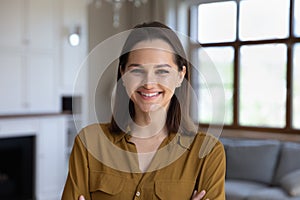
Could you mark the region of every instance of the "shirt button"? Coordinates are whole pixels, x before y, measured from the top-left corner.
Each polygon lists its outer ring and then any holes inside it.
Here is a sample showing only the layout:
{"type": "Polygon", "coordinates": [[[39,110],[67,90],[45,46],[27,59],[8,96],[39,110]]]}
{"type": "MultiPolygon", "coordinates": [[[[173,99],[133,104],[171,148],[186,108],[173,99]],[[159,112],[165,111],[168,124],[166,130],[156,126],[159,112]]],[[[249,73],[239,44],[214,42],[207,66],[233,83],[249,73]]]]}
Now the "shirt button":
{"type": "Polygon", "coordinates": [[[138,191],[136,193],[137,198],[138,197],[139,197],[141,193],[138,191]]]}

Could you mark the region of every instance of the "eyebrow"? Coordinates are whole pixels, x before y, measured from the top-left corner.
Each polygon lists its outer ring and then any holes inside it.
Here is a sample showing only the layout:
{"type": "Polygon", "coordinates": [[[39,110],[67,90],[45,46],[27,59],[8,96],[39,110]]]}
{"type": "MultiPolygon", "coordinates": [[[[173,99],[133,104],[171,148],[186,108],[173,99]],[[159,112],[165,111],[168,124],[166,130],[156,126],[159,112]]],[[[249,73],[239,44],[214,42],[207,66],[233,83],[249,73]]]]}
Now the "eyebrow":
{"type": "MultiPolygon", "coordinates": [[[[159,64],[154,66],[156,67],[154,68],[160,68],[167,67],[171,68],[173,67],[168,64],[159,64]]],[[[128,64],[128,68],[133,67],[141,67],[144,65],[140,64],[133,63],[129,65],[128,64]]]]}

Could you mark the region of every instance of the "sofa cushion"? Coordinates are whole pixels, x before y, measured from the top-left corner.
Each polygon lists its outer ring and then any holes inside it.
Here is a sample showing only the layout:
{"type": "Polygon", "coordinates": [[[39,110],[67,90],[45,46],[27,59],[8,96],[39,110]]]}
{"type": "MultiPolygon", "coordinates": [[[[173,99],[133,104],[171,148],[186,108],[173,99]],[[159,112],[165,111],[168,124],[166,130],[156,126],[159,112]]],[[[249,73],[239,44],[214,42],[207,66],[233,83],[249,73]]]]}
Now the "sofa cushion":
{"type": "Polygon", "coordinates": [[[231,200],[242,200],[246,199],[246,197],[255,192],[261,189],[263,189],[267,187],[265,184],[254,182],[242,180],[237,180],[227,179],[225,183],[225,189],[226,199],[231,200]]]}
{"type": "Polygon", "coordinates": [[[274,181],[276,185],[279,185],[282,178],[290,172],[300,169],[300,161],[299,157],[300,153],[300,143],[284,142],[281,149],[280,156],[280,157],[277,170],[276,169],[275,179],[274,181]]]}
{"type": "Polygon", "coordinates": [[[267,187],[269,188],[260,189],[250,194],[246,199],[249,200],[300,200],[300,197],[292,197],[287,194],[284,190],[278,187],[267,187]]]}
{"type": "Polygon", "coordinates": [[[280,184],[285,191],[291,196],[299,196],[300,199],[300,169],[289,173],[282,178],[280,182],[280,184]]]}
{"type": "Polygon", "coordinates": [[[233,145],[236,143],[236,139],[228,138],[220,137],[220,139],[219,139],[223,145],[226,152],[228,146],[233,145]]]}
{"type": "Polygon", "coordinates": [[[227,167],[226,179],[240,179],[260,182],[268,184],[272,183],[273,178],[273,174],[275,170],[276,165],[280,147],[280,141],[271,140],[233,139],[226,139],[222,141],[225,147],[227,167]]]}

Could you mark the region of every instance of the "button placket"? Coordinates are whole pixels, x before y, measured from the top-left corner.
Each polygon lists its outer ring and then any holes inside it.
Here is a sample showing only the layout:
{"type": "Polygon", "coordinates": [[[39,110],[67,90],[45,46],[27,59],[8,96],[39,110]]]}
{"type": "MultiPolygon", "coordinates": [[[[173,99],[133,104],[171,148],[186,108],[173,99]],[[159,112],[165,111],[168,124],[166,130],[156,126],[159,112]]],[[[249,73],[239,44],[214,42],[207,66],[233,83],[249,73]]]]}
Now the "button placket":
{"type": "Polygon", "coordinates": [[[142,188],[138,187],[135,194],[134,199],[134,200],[138,200],[142,199],[141,193],[141,189],[142,188]]]}
{"type": "Polygon", "coordinates": [[[141,194],[140,191],[137,191],[136,194],[137,197],[140,197],[141,194]]]}

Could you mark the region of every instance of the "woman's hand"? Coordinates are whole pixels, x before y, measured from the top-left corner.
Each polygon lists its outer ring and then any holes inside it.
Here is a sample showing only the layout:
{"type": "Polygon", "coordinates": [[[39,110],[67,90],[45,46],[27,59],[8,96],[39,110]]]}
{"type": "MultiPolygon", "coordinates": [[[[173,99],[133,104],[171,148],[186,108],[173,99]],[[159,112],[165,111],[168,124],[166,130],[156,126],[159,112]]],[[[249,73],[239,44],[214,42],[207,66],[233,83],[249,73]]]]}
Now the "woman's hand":
{"type": "MultiPolygon", "coordinates": [[[[194,192],[191,200],[200,200],[205,196],[206,192],[205,190],[200,191],[202,192],[197,193],[196,189],[194,192]]],[[[208,200],[210,199],[205,199],[208,200]]]]}
{"type": "MultiPolygon", "coordinates": [[[[195,190],[192,197],[192,200],[201,200],[204,196],[206,194],[205,190],[200,191],[202,192],[197,193],[197,191],[195,190]]],[[[78,200],[85,200],[84,196],[82,195],[81,194],[78,200]]],[[[210,200],[208,199],[207,199],[205,200],[210,200]]]]}
{"type": "Polygon", "coordinates": [[[82,195],[81,194],[78,200],[85,200],[84,196],[82,195]]]}

